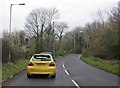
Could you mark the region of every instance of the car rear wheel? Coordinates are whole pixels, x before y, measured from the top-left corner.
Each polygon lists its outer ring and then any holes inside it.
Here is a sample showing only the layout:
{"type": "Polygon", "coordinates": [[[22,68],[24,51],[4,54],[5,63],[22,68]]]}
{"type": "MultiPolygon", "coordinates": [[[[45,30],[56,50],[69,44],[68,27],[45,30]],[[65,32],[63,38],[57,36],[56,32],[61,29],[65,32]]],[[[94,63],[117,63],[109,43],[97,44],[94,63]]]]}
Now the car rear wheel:
{"type": "Polygon", "coordinates": [[[51,78],[56,78],[56,75],[52,75],[51,78]]]}
{"type": "Polygon", "coordinates": [[[27,73],[27,78],[31,78],[32,76],[28,74],[27,73]]]}

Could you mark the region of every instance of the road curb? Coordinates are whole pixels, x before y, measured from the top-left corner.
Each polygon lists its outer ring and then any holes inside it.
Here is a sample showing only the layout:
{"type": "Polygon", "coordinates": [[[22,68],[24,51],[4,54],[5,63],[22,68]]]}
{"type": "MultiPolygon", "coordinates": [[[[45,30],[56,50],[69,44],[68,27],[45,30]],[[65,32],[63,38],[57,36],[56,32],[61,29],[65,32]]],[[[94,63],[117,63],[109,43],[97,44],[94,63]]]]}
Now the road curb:
{"type": "Polygon", "coordinates": [[[2,80],[2,84],[7,81],[11,79],[22,72],[26,70],[26,68],[12,75],[6,79],[4,80],[2,80]]]}

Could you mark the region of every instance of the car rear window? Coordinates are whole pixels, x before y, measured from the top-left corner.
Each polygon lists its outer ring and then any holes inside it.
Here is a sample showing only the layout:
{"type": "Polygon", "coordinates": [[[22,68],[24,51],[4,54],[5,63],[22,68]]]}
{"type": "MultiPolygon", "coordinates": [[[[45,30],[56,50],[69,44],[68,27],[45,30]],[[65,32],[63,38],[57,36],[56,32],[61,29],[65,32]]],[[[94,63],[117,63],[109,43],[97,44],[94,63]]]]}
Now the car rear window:
{"type": "Polygon", "coordinates": [[[32,60],[35,61],[51,61],[51,59],[49,55],[34,55],[33,57],[32,55],[32,60]]]}

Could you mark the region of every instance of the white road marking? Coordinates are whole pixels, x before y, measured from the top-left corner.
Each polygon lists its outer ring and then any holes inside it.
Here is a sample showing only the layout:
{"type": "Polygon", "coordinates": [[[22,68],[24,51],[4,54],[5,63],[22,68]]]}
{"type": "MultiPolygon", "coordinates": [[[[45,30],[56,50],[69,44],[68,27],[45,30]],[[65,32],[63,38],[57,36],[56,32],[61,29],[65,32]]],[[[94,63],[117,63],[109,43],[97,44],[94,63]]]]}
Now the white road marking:
{"type": "Polygon", "coordinates": [[[63,68],[65,68],[64,64],[63,63],[63,68]]]}
{"type": "Polygon", "coordinates": [[[68,71],[65,69],[66,74],[69,75],[68,71]]]}
{"type": "MultiPolygon", "coordinates": [[[[72,81],[77,88],[81,88],[80,87],[73,79],[72,81]]],[[[66,70],[64,65],[63,63],[63,67],[65,70],[65,73],[68,75],[70,75],[67,70],[66,70]]],[[[80,58],[80,55],[79,56],[80,58]]]]}
{"type": "Polygon", "coordinates": [[[66,70],[64,65],[63,63],[63,68],[64,68],[67,75],[69,75],[68,71],[66,70]]]}
{"type": "Polygon", "coordinates": [[[73,79],[72,81],[75,85],[76,86],[78,87],[76,88],[80,88],[80,87],[73,79]]]}

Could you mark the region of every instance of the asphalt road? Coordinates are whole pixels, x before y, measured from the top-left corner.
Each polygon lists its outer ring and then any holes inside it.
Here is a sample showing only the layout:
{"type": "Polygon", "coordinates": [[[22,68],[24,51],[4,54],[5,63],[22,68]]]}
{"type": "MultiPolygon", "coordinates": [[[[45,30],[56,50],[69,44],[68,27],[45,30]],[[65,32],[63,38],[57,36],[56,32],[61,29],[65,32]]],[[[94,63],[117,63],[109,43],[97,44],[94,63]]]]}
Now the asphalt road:
{"type": "MultiPolygon", "coordinates": [[[[108,73],[102,70],[98,69],[86,64],[86,63],[83,62],[79,59],[80,55],[78,54],[71,54],[69,55],[68,55],[64,57],[56,58],[57,68],[57,74],[55,79],[52,79],[48,77],[44,76],[36,77],[28,79],[26,75],[26,71],[23,72],[18,75],[11,80],[4,84],[3,86],[58,86],[69,87],[67,88],[71,87],[78,88],[83,88],[83,86],[92,86],[91,88],[93,88],[93,86],[102,86],[101,88],[105,88],[107,85],[107,88],[110,86],[118,86],[118,76],[108,73]]],[[[116,87],[110,87],[113,88],[118,88],[116,87]]]]}

